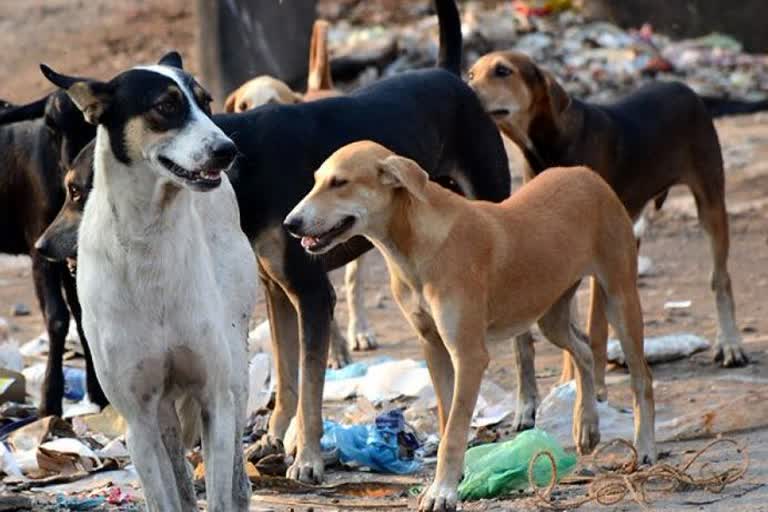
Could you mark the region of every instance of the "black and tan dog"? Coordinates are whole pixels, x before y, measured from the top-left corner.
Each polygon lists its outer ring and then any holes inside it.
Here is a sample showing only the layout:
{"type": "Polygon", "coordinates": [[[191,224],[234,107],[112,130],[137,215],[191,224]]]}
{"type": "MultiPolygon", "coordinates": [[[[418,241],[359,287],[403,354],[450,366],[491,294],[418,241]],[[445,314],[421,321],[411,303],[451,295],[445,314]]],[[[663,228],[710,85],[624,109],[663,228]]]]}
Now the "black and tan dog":
{"type": "Polygon", "coordinates": [[[76,295],[74,282],[64,263],[51,261],[44,248],[36,247],[35,241],[56,215],[64,201],[65,191],[62,185],[65,171],[76,155],[94,136],[96,130],[86,123],[81,114],[64,92],[59,91],[30,104],[8,107],[0,113],[0,227],[0,252],[31,255],[35,289],[45,321],[50,342],[47,368],[42,392],[41,415],[62,414],[63,380],[62,361],[71,312],[75,320],[84,348],[87,365],[87,388],[90,399],[102,407],[107,403],[92,367],[89,349],[80,325],[80,306],[76,295]]]}
{"type": "MultiPolygon", "coordinates": [[[[643,356],[643,322],[636,281],[636,250],[631,221],[615,194],[599,176],[585,168],[553,168],[499,204],[468,200],[429,182],[427,174],[413,161],[396,155],[380,145],[364,140],[338,150],[318,169],[314,188],[285,219],[285,226],[311,254],[320,254],[355,235],[364,235],[383,253],[391,278],[392,291],[403,313],[420,336],[438,400],[441,438],[434,482],[424,491],[419,508],[424,511],[453,510],[471,420],[483,374],[490,360],[485,339],[520,334],[536,321],[549,340],[569,352],[576,362],[578,393],[573,415],[573,440],[581,453],[591,451],[600,439],[591,353],[570,318],[570,303],[581,278],[593,275],[612,325],[617,331],[630,368],[635,418],[635,444],[642,462],[655,461],[653,392],[650,372],[643,356]]],[[[532,361],[528,359],[526,371],[532,371],[532,361]]]]}
{"type": "MultiPolygon", "coordinates": [[[[727,268],[729,237],[725,198],[723,164],[719,141],[710,114],[701,99],[686,86],[678,83],[654,83],[611,105],[599,106],[572,99],[549,73],[539,68],[527,55],[506,50],[485,55],[474,64],[469,73],[469,82],[502,131],[520,145],[530,162],[533,176],[548,167],[562,165],[587,165],[600,174],[615,190],[633,219],[637,219],[648,202],[655,200],[657,208],[661,207],[670,187],[680,184],[688,186],[695,197],[700,222],[710,239],[713,257],[712,289],[715,293],[719,330],[714,348],[714,359],[727,367],[745,365],[747,360],[735,319],[731,282],[727,268]]],[[[595,354],[598,393],[605,395],[604,384],[607,330],[602,301],[593,292],[588,327],[595,354]]],[[[572,366],[565,360],[563,380],[573,378],[572,366]]]]}

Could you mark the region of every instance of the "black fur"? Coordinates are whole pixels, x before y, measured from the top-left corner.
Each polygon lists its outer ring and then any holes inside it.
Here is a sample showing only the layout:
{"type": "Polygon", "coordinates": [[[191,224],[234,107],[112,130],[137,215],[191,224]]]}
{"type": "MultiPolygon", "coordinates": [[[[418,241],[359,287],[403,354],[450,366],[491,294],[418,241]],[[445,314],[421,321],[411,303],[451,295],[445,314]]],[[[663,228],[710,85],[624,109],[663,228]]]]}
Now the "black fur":
{"type": "MultiPolygon", "coordinates": [[[[35,241],[58,212],[64,200],[63,175],[72,158],[95,134],[94,128],[86,124],[80,112],[63,92],[57,92],[31,104],[8,108],[0,113],[0,209],[0,252],[15,254],[31,254],[35,289],[45,320],[50,342],[48,365],[43,386],[41,414],[61,414],[63,390],[62,356],[70,319],[67,302],[79,325],[79,305],[73,292],[75,283],[63,263],[46,260],[34,247],[35,241]]],[[[89,394],[94,401],[103,405],[106,401],[94,377],[90,377],[89,394]]]]}

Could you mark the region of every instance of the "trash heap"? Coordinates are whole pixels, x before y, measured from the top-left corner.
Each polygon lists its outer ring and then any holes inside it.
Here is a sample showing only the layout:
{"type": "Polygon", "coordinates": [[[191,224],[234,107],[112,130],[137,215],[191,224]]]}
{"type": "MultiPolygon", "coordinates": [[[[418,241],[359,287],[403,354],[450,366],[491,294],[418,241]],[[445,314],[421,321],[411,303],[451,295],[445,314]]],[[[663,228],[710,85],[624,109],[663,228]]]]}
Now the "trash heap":
{"type": "MultiPolygon", "coordinates": [[[[624,95],[644,83],[655,80],[675,80],[685,82],[701,95],[754,101],[768,98],[768,55],[743,53],[742,45],[734,38],[716,33],[693,39],[677,40],[655,32],[650,24],[627,30],[607,22],[585,20],[571,4],[564,4],[558,9],[542,10],[520,9],[520,2],[500,2],[495,5],[470,0],[461,6],[465,67],[482,55],[492,50],[513,49],[529,54],[544,68],[554,73],[570,93],[584,100],[602,102],[624,95]]],[[[398,73],[407,69],[432,66],[437,58],[438,29],[436,16],[425,16],[425,5],[402,6],[394,24],[375,23],[383,17],[366,11],[355,16],[345,12],[345,18],[333,21],[330,36],[332,55],[341,61],[367,59],[372,64],[355,79],[355,84],[398,73]]]]}

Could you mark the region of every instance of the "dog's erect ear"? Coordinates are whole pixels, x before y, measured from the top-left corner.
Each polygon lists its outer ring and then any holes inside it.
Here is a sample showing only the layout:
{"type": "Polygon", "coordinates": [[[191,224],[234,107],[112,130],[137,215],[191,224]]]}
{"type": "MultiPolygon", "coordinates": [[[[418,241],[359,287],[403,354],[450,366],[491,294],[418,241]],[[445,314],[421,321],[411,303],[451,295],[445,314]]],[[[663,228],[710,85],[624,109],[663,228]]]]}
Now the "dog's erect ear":
{"type": "Polygon", "coordinates": [[[232,113],[236,112],[236,104],[238,97],[237,90],[229,95],[226,99],[224,106],[224,111],[227,113],[232,113]]]}
{"type": "Polygon", "coordinates": [[[553,116],[557,116],[566,110],[571,103],[571,99],[568,94],[557,81],[554,76],[547,72],[543,72],[546,87],[553,116]]]}
{"type": "Polygon", "coordinates": [[[183,69],[183,63],[181,55],[176,51],[172,51],[167,53],[159,60],[158,64],[161,65],[173,67],[180,69],[183,69]]]}
{"type": "Polygon", "coordinates": [[[63,75],[56,72],[44,64],[40,64],[40,68],[44,76],[55,85],[65,90],[74,103],[81,111],[88,122],[95,125],[99,124],[101,117],[107,109],[112,99],[112,87],[106,83],[87,79],[63,75]]]}
{"type": "Polygon", "coordinates": [[[379,178],[382,183],[389,186],[405,188],[409,193],[419,200],[423,201],[426,199],[424,192],[428,179],[428,175],[417,163],[410,159],[400,156],[392,155],[378,162],[378,166],[379,178]]]}

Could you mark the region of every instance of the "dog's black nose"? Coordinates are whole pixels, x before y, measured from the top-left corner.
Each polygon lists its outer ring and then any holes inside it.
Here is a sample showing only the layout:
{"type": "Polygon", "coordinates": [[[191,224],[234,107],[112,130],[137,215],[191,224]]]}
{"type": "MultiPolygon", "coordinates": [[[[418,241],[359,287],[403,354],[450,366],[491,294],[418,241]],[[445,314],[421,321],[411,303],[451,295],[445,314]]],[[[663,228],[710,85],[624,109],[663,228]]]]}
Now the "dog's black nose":
{"type": "Polygon", "coordinates": [[[52,260],[51,249],[51,245],[46,237],[42,236],[38,238],[34,245],[35,250],[39,254],[44,258],[48,260],[52,260]]]}
{"type": "Polygon", "coordinates": [[[211,158],[217,162],[228,165],[234,161],[239,152],[235,144],[231,141],[227,140],[227,141],[217,143],[211,150],[211,158]]]}
{"type": "Polygon", "coordinates": [[[292,235],[298,237],[302,236],[302,231],[301,233],[303,222],[300,217],[290,217],[285,220],[283,224],[285,229],[292,235]]]}

